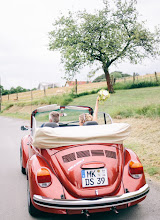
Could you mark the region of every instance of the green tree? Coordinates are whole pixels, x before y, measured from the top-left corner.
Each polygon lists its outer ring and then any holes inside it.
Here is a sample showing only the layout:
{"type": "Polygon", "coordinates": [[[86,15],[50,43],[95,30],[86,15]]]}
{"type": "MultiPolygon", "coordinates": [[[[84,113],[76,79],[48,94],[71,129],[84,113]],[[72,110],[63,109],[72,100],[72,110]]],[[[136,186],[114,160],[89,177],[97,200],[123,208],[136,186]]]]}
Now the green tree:
{"type": "Polygon", "coordinates": [[[1,95],[5,95],[8,94],[9,91],[4,89],[5,88],[1,85],[0,84],[1,94],[1,95]]]}
{"type": "Polygon", "coordinates": [[[122,78],[122,72],[117,71],[113,71],[115,72],[110,73],[110,75],[117,79],[120,78],[122,78]]]}
{"type": "Polygon", "coordinates": [[[66,75],[68,78],[73,77],[80,69],[86,65],[91,65],[95,63],[100,65],[104,72],[109,91],[113,93],[113,87],[110,80],[109,67],[117,62],[123,61],[127,59],[132,63],[136,63],[142,61],[144,58],[149,56],[156,57],[159,53],[160,32],[158,28],[155,29],[154,33],[150,32],[145,26],[144,22],[139,22],[138,17],[138,13],[136,9],[136,0],[115,0],[115,7],[111,8],[109,4],[109,0],[104,0],[104,8],[101,10],[97,10],[94,14],[88,13],[86,11],[74,13],[69,12],[68,16],[62,16],[55,21],[53,25],[53,30],[49,34],[50,37],[49,50],[59,50],[61,53],[61,60],[65,67],[66,75]]]}
{"type": "Polygon", "coordinates": [[[105,81],[105,74],[103,74],[99,76],[94,79],[93,82],[100,82],[105,81]]]}

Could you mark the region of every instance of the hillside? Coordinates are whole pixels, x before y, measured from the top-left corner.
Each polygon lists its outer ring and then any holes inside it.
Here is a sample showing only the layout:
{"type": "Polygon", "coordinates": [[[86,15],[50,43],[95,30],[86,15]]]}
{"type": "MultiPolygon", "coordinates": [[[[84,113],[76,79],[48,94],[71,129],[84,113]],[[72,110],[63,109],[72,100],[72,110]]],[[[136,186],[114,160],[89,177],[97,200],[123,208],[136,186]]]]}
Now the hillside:
{"type": "MultiPolygon", "coordinates": [[[[109,100],[103,104],[99,104],[99,112],[109,112],[113,118],[113,122],[126,122],[130,124],[132,128],[131,136],[125,141],[125,147],[128,147],[134,150],[140,158],[144,167],[145,171],[150,177],[154,178],[160,182],[160,128],[160,87],[150,87],[148,88],[144,88],[128,90],[117,90],[115,94],[111,94],[111,96],[109,100]]],[[[40,105],[14,105],[7,109],[2,115],[20,118],[30,119],[30,113],[40,105]]],[[[90,106],[94,108],[96,98],[98,94],[92,94],[83,96],[73,99],[73,101],[69,102],[69,105],[86,105],[90,106]]]]}
{"type": "MultiPolygon", "coordinates": [[[[37,101],[40,99],[47,97],[55,96],[60,95],[71,93],[74,89],[75,91],[75,86],[69,86],[71,87],[66,87],[54,88],[46,89],[45,91],[41,90],[37,90],[33,91],[12,94],[8,95],[3,95],[2,98],[2,108],[10,103],[16,104],[17,103],[24,103],[24,102],[29,105],[30,105],[31,101],[37,101]]],[[[108,87],[107,86],[106,81],[102,81],[104,82],[86,83],[88,84],[79,85],[77,88],[77,93],[82,93],[82,92],[95,90],[108,87]]],[[[156,80],[155,75],[156,74],[146,74],[148,75],[136,76],[135,78],[135,82],[153,82],[156,80]]],[[[133,77],[124,77],[116,80],[116,83],[121,82],[125,83],[129,82],[133,82],[133,77]]],[[[160,73],[157,73],[157,80],[159,80],[160,82],[160,73]]]]}

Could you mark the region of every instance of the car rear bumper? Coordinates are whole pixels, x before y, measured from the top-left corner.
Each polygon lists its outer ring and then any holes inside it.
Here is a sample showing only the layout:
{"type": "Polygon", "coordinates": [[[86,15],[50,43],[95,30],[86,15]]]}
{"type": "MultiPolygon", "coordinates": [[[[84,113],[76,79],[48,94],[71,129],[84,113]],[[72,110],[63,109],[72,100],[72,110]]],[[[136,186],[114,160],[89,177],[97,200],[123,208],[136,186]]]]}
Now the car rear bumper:
{"type": "Polygon", "coordinates": [[[129,192],[124,194],[120,196],[106,197],[94,199],[77,199],[73,200],[61,199],[52,199],[40,196],[41,195],[34,195],[33,198],[34,203],[42,207],[58,209],[74,210],[93,209],[104,208],[123,205],[133,202],[135,202],[145,197],[149,191],[149,187],[148,184],[146,184],[138,190],[133,192],[129,192]]]}

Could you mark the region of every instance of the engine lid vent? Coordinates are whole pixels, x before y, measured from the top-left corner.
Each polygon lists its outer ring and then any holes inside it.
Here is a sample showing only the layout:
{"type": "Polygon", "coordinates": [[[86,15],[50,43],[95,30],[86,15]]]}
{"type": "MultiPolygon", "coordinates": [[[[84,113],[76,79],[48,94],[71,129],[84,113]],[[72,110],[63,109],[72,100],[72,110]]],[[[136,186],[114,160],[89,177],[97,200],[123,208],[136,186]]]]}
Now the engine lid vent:
{"type": "Polygon", "coordinates": [[[112,158],[116,159],[116,152],[112,151],[105,150],[105,153],[106,157],[112,158]]]}
{"type": "Polygon", "coordinates": [[[76,152],[77,156],[77,158],[88,157],[90,156],[90,151],[88,150],[84,151],[82,151],[76,152]]]}
{"type": "Polygon", "coordinates": [[[102,150],[91,150],[92,157],[93,156],[104,156],[104,151],[102,150]]]}
{"type": "Polygon", "coordinates": [[[69,154],[62,156],[63,162],[65,163],[76,160],[76,158],[75,153],[70,153],[72,154],[69,154]]]}
{"type": "Polygon", "coordinates": [[[106,156],[107,158],[111,158],[116,159],[116,153],[115,151],[103,150],[87,150],[85,151],[80,151],[73,153],[72,153],[62,156],[63,162],[66,163],[73,161],[79,158],[94,156],[106,156]]]}

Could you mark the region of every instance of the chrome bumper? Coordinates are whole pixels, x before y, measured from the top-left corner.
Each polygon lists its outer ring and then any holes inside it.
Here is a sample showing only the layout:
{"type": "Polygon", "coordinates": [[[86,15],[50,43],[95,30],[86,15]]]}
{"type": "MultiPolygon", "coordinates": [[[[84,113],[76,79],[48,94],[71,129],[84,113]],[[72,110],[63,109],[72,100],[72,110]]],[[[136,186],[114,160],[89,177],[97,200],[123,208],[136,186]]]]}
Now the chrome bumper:
{"type": "Polygon", "coordinates": [[[41,195],[34,195],[33,198],[34,203],[40,206],[50,208],[58,209],[77,210],[90,209],[94,209],[110,207],[122,205],[137,201],[140,199],[141,199],[146,196],[146,195],[149,191],[149,187],[146,183],[143,187],[138,190],[134,192],[132,192],[126,193],[120,196],[106,197],[94,199],[77,199],[73,200],[61,199],[52,199],[40,196],[41,195]]]}

